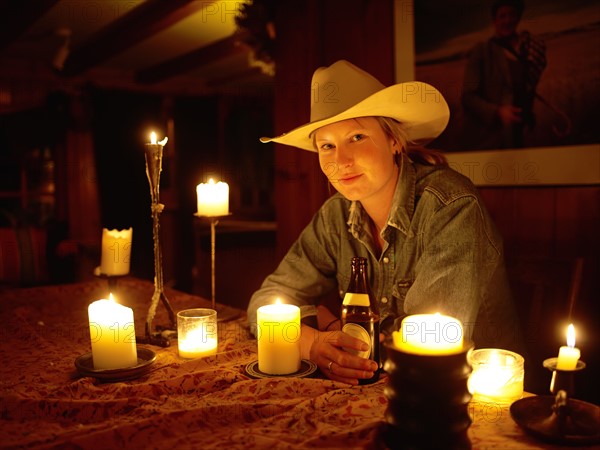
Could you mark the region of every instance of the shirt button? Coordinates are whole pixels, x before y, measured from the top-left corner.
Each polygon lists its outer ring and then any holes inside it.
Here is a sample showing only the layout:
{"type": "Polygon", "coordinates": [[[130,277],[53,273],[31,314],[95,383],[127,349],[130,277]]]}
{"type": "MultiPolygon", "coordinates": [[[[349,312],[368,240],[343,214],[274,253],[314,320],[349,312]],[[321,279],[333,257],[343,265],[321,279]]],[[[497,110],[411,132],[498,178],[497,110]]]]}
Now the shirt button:
{"type": "Polygon", "coordinates": [[[344,291],[343,290],[339,290],[339,293],[340,297],[344,295],[344,291]]]}
{"type": "Polygon", "coordinates": [[[389,263],[389,259],[388,257],[384,257],[383,260],[383,261],[385,264],[389,263]]]}
{"type": "Polygon", "coordinates": [[[387,304],[388,300],[388,298],[387,297],[383,297],[382,296],[381,301],[383,304],[387,304]]]}

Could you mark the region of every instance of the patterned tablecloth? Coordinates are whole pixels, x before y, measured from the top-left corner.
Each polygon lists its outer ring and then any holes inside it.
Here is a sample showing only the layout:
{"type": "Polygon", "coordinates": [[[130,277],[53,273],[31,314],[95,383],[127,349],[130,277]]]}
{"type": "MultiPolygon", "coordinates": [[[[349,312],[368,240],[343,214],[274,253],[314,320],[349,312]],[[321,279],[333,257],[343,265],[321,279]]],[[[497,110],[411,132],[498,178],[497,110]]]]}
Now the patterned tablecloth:
{"type": "MultiPolygon", "coordinates": [[[[387,402],[384,392],[386,379],[367,387],[352,387],[323,378],[318,372],[311,378],[273,378],[253,379],[246,374],[245,367],[257,358],[256,342],[249,333],[244,312],[218,305],[219,313],[232,319],[219,323],[218,355],[198,360],[183,360],[178,357],[176,340],[168,347],[146,346],[156,352],[157,358],[148,373],[135,380],[111,383],[80,375],[73,364],[77,357],[91,350],[86,306],[93,301],[107,296],[106,279],[77,284],[0,291],[0,448],[185,449],[221,449],[378,448],[376,433],[383,420],[387,402]]],[[[474,449],[552,449],[561,447],[541,443],[524,434],[512,420],[507,409],[493,405],[472,403],[470,407],[473,419],[469,434],[474,449]]],[[[134,309],[137,335],[142,335],[153,286],[150,282],[125,277],[118,282],[118,301],[134,309]]],[[[175,311],[192,307],[210,307],[210,301],[167,288],[166,293],[175,311]]],[[[160,304],[154,324],[167,324],[166,309],[160,304]]]]}

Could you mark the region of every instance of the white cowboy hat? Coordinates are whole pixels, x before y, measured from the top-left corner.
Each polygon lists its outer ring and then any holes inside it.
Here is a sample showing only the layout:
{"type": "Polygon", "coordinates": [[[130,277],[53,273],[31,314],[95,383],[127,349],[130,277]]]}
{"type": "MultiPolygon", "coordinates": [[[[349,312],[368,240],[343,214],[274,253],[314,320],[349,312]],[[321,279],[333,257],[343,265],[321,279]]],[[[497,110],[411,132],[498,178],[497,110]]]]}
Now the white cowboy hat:
{"type": "Polygon", "coordinates": [[[276,142],[316,152],[311,134],[317,129],[332,123],[356,117],[379,116],[389,117],[397,120],[403,124],[409,141],[418,144],[424,144],[434,139],[442,133],[449,121],[449,108],[441,93],[431,85],[418,81],[401,83],[386,87],[375,78],[363,70],[344,60],[340,60],[328,67],[318,68],[313,74],[311,86],[311,107],[310,122],[274,138],[265,137],[259,138],[262,143],[276,142]]]}

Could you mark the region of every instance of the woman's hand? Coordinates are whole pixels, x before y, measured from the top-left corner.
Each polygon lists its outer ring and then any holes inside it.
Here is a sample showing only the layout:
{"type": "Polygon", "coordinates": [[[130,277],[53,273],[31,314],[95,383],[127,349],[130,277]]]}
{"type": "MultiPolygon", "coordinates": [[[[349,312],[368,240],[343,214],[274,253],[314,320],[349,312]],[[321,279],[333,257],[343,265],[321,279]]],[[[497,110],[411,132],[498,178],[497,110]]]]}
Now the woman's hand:
{"type": "Polygon", "coordinates": [[[360,351],[368,350],[368,344],[347,334],[340,331],[321,332],[303,324],[301,338],[301,347],[302,357],[312,360],[320,369],[322,373],[330,379],[350,384],[357,385],[359,378],[367,379],[372,377],[378,368],[375,362],[352,354],[344,349],[360,351]]]}

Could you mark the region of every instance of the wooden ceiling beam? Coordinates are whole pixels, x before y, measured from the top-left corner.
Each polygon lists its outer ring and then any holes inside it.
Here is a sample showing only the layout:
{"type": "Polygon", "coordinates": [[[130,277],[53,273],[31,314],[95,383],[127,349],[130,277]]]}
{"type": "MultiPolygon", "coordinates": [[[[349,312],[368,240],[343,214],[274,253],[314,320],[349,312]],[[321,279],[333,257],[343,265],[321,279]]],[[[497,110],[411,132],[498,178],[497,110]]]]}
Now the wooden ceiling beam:
{"type": "Polygon", "coordinates": [[[73,50],[66,62],[62,73],[66,76],[72,76],[80,74],[86,70],[98,65],[111,57],[164,30],[181,20],[207,6],[209,2],[193,0],[148,0],[108,25],[92,36],[81,46],[73,50]]]}
{"type": "Polygon", "coordinates": [[[0,28],[0,51],[26,31],[32,25],[59,1],[57,0],[44,0],[28,1],[4,0],[0,2],[0,17],[2,17],[2,25],[0,28]]]}
{"type": "Polygon", "coordinates": [[[195,50],[139,71],[135,74],[135,80],[140,83],[147,84],[158,82],[172,77],[181,74],[188,72],[201,66],[245,52],[247,50],[242,43],[244,33],[236,33],[231,36],[217,41],[212,44],[199,48],[195,50]]]}

